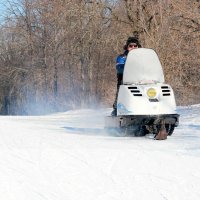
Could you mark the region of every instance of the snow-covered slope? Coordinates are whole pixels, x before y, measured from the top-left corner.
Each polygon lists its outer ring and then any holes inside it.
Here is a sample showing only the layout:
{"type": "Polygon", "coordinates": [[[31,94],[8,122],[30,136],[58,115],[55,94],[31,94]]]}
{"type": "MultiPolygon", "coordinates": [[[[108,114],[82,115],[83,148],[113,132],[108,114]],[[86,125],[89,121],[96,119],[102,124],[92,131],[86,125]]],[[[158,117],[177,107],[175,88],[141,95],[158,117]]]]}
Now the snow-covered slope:
{"type": "Polygon", "coordinates": [[[147,137],[140,138],[130,137],[115,137],[107,133],[103,130],[104,122],[104,116],[110,113],[110,109],[104,110],[87,110],[71,111],[48,116],[18,117],[8,117],[0,116],[0,200],[115,200],[144,200],[148,199],[161,200],[199,200],[200,192],[200,105],[186,107],[179,107],[178,111],[181,116],[180,121],[180,125],[175,131],[173,135],[164,141],[157,141],[147,137]]]}

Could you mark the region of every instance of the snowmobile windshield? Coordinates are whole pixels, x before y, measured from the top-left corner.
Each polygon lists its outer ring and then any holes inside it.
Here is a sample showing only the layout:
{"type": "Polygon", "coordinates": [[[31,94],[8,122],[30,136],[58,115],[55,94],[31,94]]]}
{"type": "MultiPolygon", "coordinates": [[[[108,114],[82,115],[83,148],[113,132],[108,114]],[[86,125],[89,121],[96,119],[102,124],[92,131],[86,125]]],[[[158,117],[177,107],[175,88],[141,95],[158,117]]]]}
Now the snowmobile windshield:
{"type": "Polygon", "coordinates": [[[161,64],[157,55],[154,50],[150,49],[143,48],[139,48],[131,51],[128,54],[124,69],[123,80],[123,84],[144,84],[160,82],[158,83],[164,83],[164,76],[161,64]]]}

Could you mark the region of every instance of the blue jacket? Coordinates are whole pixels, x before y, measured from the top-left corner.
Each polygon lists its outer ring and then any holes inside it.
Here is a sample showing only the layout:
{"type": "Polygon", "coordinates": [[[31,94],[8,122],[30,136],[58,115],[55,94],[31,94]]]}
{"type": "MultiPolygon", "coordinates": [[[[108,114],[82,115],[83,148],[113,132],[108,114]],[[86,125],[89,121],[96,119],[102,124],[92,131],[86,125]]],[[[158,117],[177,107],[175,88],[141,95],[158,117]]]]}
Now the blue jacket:
{"type": "Polygon", "coordinates": [[[116,60],[116,66],[117,74],[123,74],[125,62],[126,62],[127,54],[127,52],[124,52],[124,54],[119,55],[116,60]]]}

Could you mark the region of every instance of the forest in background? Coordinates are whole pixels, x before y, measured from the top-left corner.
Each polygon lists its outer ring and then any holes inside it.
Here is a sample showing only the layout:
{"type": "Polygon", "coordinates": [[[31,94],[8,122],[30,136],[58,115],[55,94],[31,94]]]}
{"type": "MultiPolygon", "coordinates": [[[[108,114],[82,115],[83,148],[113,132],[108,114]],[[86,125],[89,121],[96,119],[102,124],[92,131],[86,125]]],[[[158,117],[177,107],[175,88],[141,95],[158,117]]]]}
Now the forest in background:
{"type": "Polygon", "coordinates": [[[143,47],[154,49],[159,56],[164,70],[165,81],[171,85],[174,90],[178,106],[200,103],[200,0],[7,0],[5,6],[6,11],[2,17],[0,28],[0,114],[8,115],[25,115],[42,114],[73,109],[93,107],[112,107],[116,90],[116,81],[115,60],[117,55],[122,53],[124,44],[129,36],[135,36],[139,38],[143,47]]]}

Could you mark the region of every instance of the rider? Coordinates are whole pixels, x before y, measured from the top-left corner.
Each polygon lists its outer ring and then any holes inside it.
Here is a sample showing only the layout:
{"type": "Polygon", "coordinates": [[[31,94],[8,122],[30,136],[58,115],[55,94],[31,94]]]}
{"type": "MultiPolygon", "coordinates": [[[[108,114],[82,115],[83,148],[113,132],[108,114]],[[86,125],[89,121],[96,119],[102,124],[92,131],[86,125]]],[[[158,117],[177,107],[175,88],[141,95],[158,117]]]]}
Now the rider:
{"type": "Polygon", "coordinates": [[[116,116],[117,114],[117,99],[119,88],[122,83],[123,79],[123,75],[124,67],[128,53],[133,50],[139,48],[141,48],[141,45],[139,41],[136,37],[129,37],[124,47],[124,53],[118,56],[116,60],[116,64],[117,78],[117,90],[114,103],[113,106],[113,110],[111,114],[112,116],[116,116]]]}

